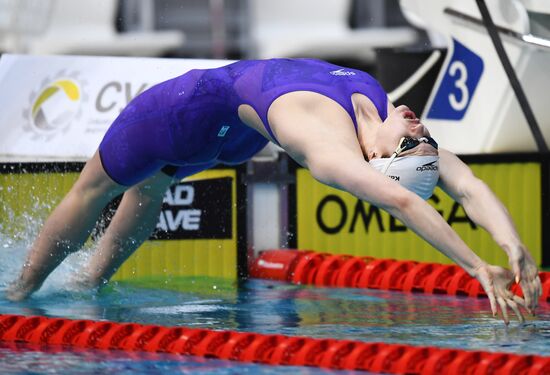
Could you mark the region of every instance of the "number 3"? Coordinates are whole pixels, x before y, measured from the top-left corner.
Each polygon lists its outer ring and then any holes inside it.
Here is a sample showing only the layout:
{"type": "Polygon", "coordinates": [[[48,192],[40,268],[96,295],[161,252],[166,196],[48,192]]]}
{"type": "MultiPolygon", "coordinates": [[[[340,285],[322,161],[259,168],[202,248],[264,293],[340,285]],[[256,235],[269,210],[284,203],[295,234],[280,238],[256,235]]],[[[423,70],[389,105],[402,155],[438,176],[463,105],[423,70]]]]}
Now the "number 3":
{"type": "Polygon", "coordinates": [[[465,109],[468,103],[469,99],[469,92],[466,83],[468,77],[468,73],[467,69],[465,65],[462,61],[454,61],[449,68],[449,73],[451,77],[455,77],[458,73],[455,83],[455,87],[460,90],[460,99],[459,101],[454,93],[448,94],[449,102],[452,108],[456,111],[461,111],[465,109]]]}

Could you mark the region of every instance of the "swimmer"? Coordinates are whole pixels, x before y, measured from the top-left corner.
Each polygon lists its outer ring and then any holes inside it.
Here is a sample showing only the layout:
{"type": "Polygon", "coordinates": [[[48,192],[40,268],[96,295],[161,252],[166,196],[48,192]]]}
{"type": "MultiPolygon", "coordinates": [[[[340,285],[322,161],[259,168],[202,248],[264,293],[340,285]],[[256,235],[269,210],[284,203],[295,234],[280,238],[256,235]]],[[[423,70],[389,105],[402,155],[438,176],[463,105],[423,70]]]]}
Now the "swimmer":
{"type": "Polygon", "coordinates": [[[125,260],[147,239],[157,223],[164,193],[172,182],[219,164],[238,164],[250,159],[270,141],[279,145],[298,163],[309,170],[314,178],[325,184],[346,191],[387,211],[477,279],[488,295],[494,316],[499,309],[505,322],[509,323],[508,308],[523,322],[522,308],[533,313],[542,291],[537,266],[522,242],[506,209],[486,185],[454,154],[439,147],[412,110],[405,106],[394,107],[378,82],[365,72],[311,59],[272,59],[257,61],[240,61],[216,69],[194,70],[152,87],[133,100],[114,121],[92,158],[87,162],[74,186],[49,217],[32,245],[20,276],[7,290],[7,297],[13,301],[25,299],[40,287],[46,278],[66,257],[84,244],[106,204],[119,194],[124,193],[118,209],[82,275],[82,282],[89,287],[97,287],[107,282],[125,260]],[[487,264],[466,245],[435,209],[425,202],[437,184],[464,207],[470,218],[488,231],[508,256],[511,270],[487,264]],[[514,280],[521,284],[524,298],[513,295],[508,288],[514,280]]]}

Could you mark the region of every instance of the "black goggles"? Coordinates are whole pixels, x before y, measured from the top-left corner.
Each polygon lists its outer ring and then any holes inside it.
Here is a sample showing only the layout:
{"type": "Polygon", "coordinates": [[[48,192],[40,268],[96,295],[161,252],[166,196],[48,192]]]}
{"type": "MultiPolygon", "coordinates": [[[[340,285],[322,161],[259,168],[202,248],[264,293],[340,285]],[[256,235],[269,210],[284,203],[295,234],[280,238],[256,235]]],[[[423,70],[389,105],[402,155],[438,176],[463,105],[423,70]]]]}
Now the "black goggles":
{"type": "Polygon", "coordinates": [[[429,137],[414,138],[410,137],[402,137],[394,153],[397,156],[403,152],[412,149],[416,147],[421,143],[426,143],[433,147],[433,148],[438,149],[438,144],[433,138],[429,137]]]}

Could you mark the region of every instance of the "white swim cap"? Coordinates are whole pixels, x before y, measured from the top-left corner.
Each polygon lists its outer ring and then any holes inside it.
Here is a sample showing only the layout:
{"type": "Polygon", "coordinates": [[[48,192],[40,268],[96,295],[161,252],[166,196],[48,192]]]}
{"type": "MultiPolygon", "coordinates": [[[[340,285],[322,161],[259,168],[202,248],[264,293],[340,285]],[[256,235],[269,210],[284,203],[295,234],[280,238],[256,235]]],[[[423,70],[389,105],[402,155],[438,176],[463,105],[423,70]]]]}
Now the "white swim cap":
{"type": "Polygon", "coordinates": [[[409,190],[415,193],[425,200],[431,197],[439,178],[439,156],[434,155],[428,156],[410,156],[390,158],[384,158],[374,159],[369,162],[374,168],[396,181],[409,190]],[[391,163],[386,170],[387,163],[391,163]]]}
{"type": "Polygon", "coordinates": [[[403,186],[426,200],[430,198],[437,183],[439,178],[439,156],[435,155],[427,156],[413,156],[399,157],[399,155],[405,151],[412,149],[423,143],[430,145],[436,150],[438,149],[438,143],[432,138],[428,136],[419,138],[405,137],[401,138],[397,147],[393,154],[388,158],[373,159],[369,163],[376,169],[385,175],[397,181],[403,186]]]}

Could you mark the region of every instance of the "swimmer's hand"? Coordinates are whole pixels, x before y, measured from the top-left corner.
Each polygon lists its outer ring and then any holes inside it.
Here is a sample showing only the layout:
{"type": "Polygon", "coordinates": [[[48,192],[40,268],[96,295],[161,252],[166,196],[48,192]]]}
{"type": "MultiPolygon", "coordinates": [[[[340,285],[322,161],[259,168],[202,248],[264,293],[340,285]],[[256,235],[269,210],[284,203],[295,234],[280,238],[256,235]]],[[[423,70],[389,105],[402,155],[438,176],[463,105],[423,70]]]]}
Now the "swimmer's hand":
{"type": "Polygon", "coordinates": [[[475,270],[474,276],[480,283],[486,292],[489,299],[493,316],[497,315],[498,310],[497,306],[500,307],[502,318],[507,326],[510,322],[508,314],[508,308],[511,308],[521,323],[524,322],[524,318],[520,310],[519,306],[526,308],[526,304],[524,299],[512,293],[509,288],[514,280],[514,274],[510,271],[501,267],[487,264],[483,264],[475,270]]]}
{"type": "Polygon", "coordinates": [[[540,279],[538,275],[539,271],[531,255],[524,245],[520,245],[506,248],[505,250],[509,257],[509,263],[514,275],[516,283],[520,284],[523,293],[526,306],[530,313],[534,315],[539,299],[542,294],[542,287],[540,279]]]}

